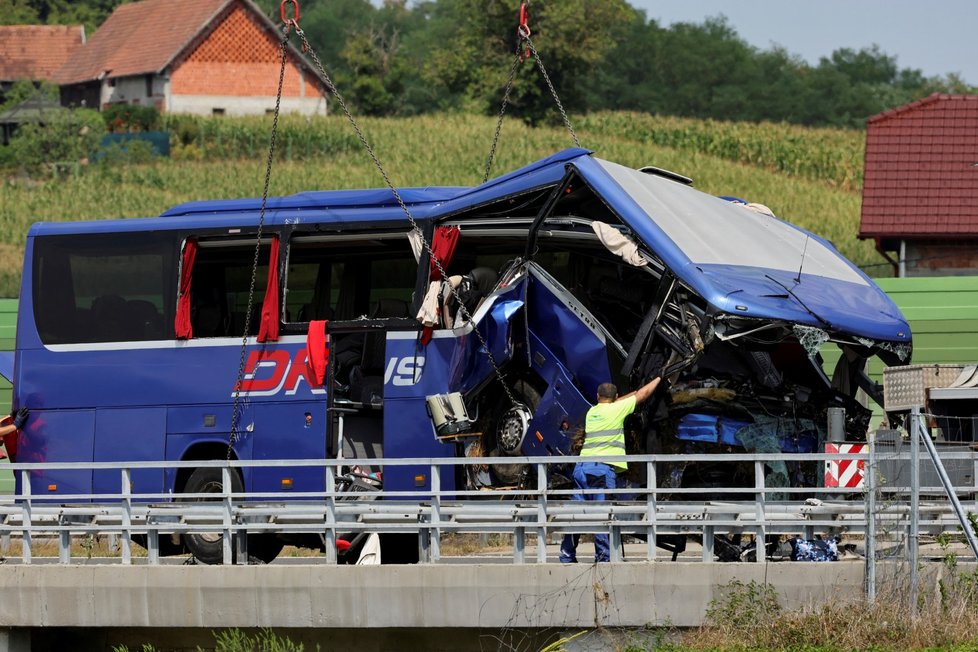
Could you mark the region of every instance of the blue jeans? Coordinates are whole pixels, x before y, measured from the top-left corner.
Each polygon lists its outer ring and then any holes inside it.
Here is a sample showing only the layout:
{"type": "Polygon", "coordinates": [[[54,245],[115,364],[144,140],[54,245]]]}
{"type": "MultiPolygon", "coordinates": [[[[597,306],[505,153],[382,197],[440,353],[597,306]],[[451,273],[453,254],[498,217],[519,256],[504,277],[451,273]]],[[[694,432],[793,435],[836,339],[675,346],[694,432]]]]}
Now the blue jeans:
{"type": "MultiPolygon", "coordinates": [[[[618,489],[618,477],[614,468],[607,464],[594,462],[580,462],[575,465],[573,474],[574,484],[577,489],[618,489]]],[[[559,560],[563,563],[576,563],[576,552],[580,534],[566,534],[561,544],[559,560]]],[[[607,562],[610,558],[610,549],[609,538],[608,534],[594,534],[595,562],[607,562]]],[[[601,492],[593,492],[586,494],[575,494],[571,497],[575,500],[605,501],[605,494],[601,492]]]]}

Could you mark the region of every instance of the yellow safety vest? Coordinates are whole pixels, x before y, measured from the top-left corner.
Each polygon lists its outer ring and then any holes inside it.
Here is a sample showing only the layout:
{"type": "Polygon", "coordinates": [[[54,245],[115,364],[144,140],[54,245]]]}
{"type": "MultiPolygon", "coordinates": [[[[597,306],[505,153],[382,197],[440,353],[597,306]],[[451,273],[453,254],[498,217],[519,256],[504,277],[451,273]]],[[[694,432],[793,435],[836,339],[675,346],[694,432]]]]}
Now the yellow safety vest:
{"type": "MultiPolygon", "coordinates": [[[[585,419],[585,441],[580,454],[581,457],[599,456],[604,457],[626,455],[625,438],[623,425],[625,418],[635,410],[636,406],[635,396],[610,403],[599,403],[591,408],[588,412],[585,419]]],[[[609,462],[610,465],[621,471],[627,470],[627,462],[609,462]]]]}

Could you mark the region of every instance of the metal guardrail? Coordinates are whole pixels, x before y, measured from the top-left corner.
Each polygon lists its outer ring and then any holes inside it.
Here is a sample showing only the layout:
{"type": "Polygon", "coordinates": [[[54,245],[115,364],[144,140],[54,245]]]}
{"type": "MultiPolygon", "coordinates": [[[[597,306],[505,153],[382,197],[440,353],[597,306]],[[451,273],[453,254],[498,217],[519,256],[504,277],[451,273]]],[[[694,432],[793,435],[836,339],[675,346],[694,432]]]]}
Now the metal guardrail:
{"type": "MultiPolygon", "coordinates": [[[[766,487],[765,463],[861,460],[872,470],[876,463],[871,454],[797,454],[647,455],[626,457],[630,465],[643,465],[649,486],[600,491],[552,487],[551,479],[574,459],[551,457],[384,459],[383,467],[407,466],[428,467],[431,490],[363,492],[343,491],[343,468],[378,465],[379,459],[10,464],[20,478],[21,494],[0,497],[0,535],[22,538],[22,563],[32,563],[34,540],[56,538],[60,563],[70,564],[72,536],[115,535],[121,538],[121,564],[133,564],[132,536],[145,537],[149,564],[160,563],[160,537],[188,533],[222,533],[224,563],[247,559],[247,536],[231,536],[243,533],[317,534],[323,539],[325,563],[337,563],[336,541],[339,534],[354,532],[416,533],[422,562],[439,561],[443,533],[505,533],[513,536],[513,562],[547,562],[547,537],[568,533],[610,533],[612,561],[620,561],[622,536],[637,536],[647,540],[645,560],[654,560],[660,537],[702,537],[702,560],[714,560],[714,535],[749,534],[761,543],[770,535],[795,535],[810,539],[817,534],[851,533],[866,536],[868,558],[878,527],[906,527],[911,487],[869,485],[866,489],[766,487]],[[170,494],[132,492],[131,472],[142,469],[221,468],[225,488],[231,487],[230,474],[244,468],[315,467],[323,470],[325,491],[309,492],[170,494]],[[752,463],[755,477],[752,486],[709,488],[678,488],[659,486],[656,473],[658,463],[752,463]],[[442,473],[459,465],[489,465],[503,463],[532,465],[535,486],[493,490],[442,490],[442,473]],[[31,495],[30,475],[53,470],[113,470],[120,472],[121,492],[108,494],[31,495]],[[573,495],[600,492],[609,496],[606,501],[574,501],[573,495]],[[771,500],[775,492],[788,500],[771,500]]],[[[957,532],[959,523],[947,499],[919,501],[917,525],[921,533],[957,532]]],[[[978,511],[978,486],[955,487],[957,494],[969,497],[965,507],[978,511]]],[[[978,475],[978,455],[969,452],[945,453],[946,459],[970,459],[978,475]]],[[[887,460],[910,460],[910,452],[887,456],[887,460]]]]}

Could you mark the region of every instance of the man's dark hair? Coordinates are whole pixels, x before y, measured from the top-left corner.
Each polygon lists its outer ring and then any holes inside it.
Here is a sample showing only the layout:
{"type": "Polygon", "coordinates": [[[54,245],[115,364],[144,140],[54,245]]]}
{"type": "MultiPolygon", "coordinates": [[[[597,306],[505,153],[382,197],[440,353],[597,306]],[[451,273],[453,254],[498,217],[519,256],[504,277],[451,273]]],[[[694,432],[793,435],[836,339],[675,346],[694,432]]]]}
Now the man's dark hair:
{"type": "Polygon", "coordinates": [[[614,400],[618,394],[617,387],[611,383],[601,383],[597,389],[597,393],[600,398],[605,398],[614,400]]]}

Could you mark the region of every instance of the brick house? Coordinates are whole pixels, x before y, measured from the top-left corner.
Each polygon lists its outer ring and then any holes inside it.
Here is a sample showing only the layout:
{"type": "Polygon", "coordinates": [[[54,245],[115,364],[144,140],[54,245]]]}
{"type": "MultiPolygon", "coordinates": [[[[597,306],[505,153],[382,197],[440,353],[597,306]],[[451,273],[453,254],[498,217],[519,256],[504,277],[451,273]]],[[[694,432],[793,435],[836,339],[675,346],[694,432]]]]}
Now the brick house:
{"type": "Polygon", "coordinates": [[[978,96],[934,94],[928,97],[869,118],[867,128],[863,197],[859,238],[875,240],[878,250],[893,266],[897,276],[945,276],[978,274],[978,96]]]}
{"type": "MultiPolygon", "coordinates": [[[[116,103],[152,105],[165,112],[241,115],[267,113],[274,108],[280,65],[280,29],[250,0],[145,0],[118,6],[91,38],[57,73],[63,105],[100,107],[116,103]]],[[[283,111],[307,114],[326,114],[323,80],[290,44],[281,106],[283,111]]]]}
{"type": "Polygon", "coordinates": [[[11,85],[18,80],[43,81],[53,81],[55,72],[63,66],[74,50],[85,43],[85,32],[83,26],[44,25],[11,25],[0,27],[0,103],[11,85]]]}

